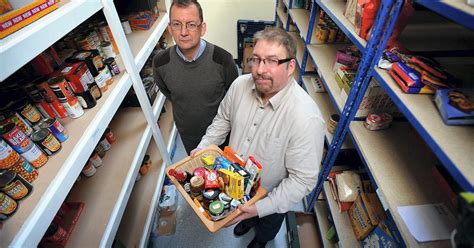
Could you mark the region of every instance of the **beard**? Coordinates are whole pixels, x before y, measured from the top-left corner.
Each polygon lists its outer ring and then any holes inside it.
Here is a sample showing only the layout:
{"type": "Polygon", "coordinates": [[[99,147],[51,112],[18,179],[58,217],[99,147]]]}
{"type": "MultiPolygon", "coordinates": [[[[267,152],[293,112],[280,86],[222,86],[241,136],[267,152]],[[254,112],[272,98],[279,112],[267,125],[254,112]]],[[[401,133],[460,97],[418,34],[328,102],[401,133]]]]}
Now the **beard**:
{"type": "Polygon", "coordinates": [[[272,77],[269,75],[255,75],[253,77],[256,88],[257,91],[261,94],[268,94],[272,92],[273,90],[273,86],[274,86],[272,77]]]}

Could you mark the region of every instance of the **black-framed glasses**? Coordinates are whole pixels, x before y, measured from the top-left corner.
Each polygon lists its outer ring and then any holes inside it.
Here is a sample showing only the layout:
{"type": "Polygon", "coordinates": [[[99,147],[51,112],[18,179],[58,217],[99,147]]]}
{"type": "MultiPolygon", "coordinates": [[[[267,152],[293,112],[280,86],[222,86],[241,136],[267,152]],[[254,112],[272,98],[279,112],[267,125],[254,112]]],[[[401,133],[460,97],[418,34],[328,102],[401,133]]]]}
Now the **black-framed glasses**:
{"type": "Polygon", "coordinates": [[[281,64],[291,61],[294,58],[287,58],[283,59],[271,58],[262,59],[257,57],[252,57],[247,59],[247,62],[252,65],[260,65],[260,64],[263,60],[264,65],[268,67],[275,67],[281,64]]]}
{"type": "MultiPolygon", "coordinates": [[[[185,26],[188,31],[195,31],[203,24],[198,24],[194,22],[189,22],[185,24],[185,26]]],[[[176,21],[170,23],[171,29],[175,31],[181,30],[183,26],[183,23],[176,21]]]]}

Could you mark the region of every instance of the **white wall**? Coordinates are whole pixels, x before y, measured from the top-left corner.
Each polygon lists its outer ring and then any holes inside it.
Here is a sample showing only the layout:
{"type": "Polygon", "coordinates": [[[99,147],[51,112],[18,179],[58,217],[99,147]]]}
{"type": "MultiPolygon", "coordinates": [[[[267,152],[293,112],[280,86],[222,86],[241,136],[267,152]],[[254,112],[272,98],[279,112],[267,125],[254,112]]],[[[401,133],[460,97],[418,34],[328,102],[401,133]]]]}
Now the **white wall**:
{"type": "Polygon", "coordinates": [[[275,17],[275,12],[276,0],[199,0],[203,10],[204,21],[207,23],[207,30],[204,39],[225,49],[232,54],[234,58],[237,58],[237,20],[241,19],[248,20],[255,20],[274,21],[275,17]]]}

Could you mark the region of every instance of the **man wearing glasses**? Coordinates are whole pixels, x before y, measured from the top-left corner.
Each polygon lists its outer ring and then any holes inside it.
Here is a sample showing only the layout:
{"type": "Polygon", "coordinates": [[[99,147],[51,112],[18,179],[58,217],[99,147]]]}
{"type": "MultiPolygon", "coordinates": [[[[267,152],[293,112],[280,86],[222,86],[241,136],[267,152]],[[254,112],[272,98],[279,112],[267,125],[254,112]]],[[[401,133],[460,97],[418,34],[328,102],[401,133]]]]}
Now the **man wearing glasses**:
{"type": "Polygon", "coordinates": [[[219,104],[225,95],[231,84],[238,75],[237,69],[231,54],[219,47],[200,38],[205,34],[206,24],[203,20],[202,8],[196,0],[173,0],[170,9],[170,22],[168,28],[176,44],[155,56],[153,60],[154,77],[161,92],[171,101],[173,109],[173,116],[185,148],[188,153],[197,146],[217,112],[219,104]]]}
{"type": "Polygon", "coordinates": [[[247,207],[238,206],[243,213],[229,225],[240,222],[234,229],[234,235],[242,236],[255,226],[256,235],[248,247],[264,247],[267,242],[274,239],[280,228],[286,212],[297,203],[315,187],[319,172],[323,149],[325,124],[320,111],[308,94],[298,85],[293,76],[296,66],[296,45],[292,37],[280,28],[268,28],[255,34],[256,43],[250,61],[252,74],[242,75],[236,79],[221,103],[217,114],[197,148],[192,151],[191,155],[211,144],[221,144],[231,130],[229,145],[245,159],[251,154],[262,164],[261,185],[269,192],[266,197],[247,207]]]}

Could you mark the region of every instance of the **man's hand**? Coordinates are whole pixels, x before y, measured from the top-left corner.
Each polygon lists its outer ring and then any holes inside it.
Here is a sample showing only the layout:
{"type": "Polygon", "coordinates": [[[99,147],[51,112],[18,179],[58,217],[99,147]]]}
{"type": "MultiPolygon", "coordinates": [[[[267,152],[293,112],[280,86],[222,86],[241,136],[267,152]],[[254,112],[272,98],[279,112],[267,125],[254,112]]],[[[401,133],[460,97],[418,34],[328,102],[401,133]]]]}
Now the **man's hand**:
{"type": "Polygon", "coordinates": [[[241,221],[254,217],[258,215],[257,209],[254,203],[253,205],[247,206],[239,205],[237,209],[241,211],[241,214],[236,218],[230,222],[225,225],[225,227],[228,227],[233,225],[241,221]]]}
{"type": "Polygon", "coordinates": [[[196,153],[200,151],[201,150],[203,149],[200,148],[196,148],[190,152],[190,156],[193,157],[197,154],[196,153]]]}

